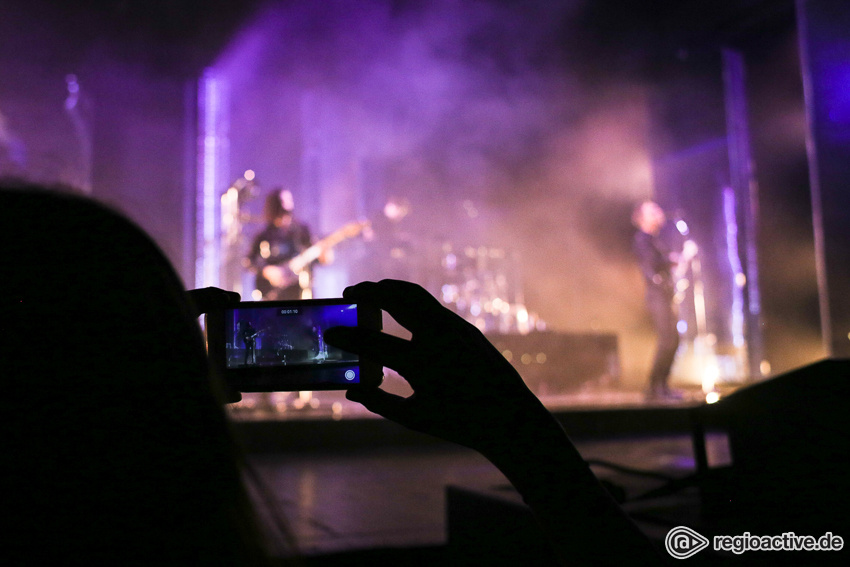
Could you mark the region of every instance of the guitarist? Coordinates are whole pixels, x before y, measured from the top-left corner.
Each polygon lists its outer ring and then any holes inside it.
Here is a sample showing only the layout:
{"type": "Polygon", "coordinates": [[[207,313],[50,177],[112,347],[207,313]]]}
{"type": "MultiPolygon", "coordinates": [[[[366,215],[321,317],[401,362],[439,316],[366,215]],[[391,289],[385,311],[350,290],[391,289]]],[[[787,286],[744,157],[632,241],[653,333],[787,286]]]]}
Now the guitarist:
{"type": "MultiPolygon", "coordinates": [[[[246,261],[249,267],[256,275],[256,288],[261,293],[264,300],[289,300],[302,298],[302,287],[299,282],[299,275],[286,269],[287,263],[312,245],[312,240],[309,228],[295,219],[293,215],[293,199],[290,191],[278,188],[268,195],[264,205],[264,217],[267,225],[254,239],[246,261]]],[[[320,255],[318,259],[320,263],[330,263],[331,255],[329,251],[320,255]]]]}
{"type": "Polygon", "coordinates": [[[678,309],[675,299],[677,278],[696,253],[696,247],[693,242],[688,241],[682,253],[671,253],[664,245],[659,237],[662,229],[666,223],[666,217],[661,207],[653,201],[644,201],[633,210],[632,221],[637,230],[634,237],[634,249],[646,286],[646,301],[657,335],[658,343],[649,378],[649,384],[646,394],[647,400],[674,400],[682,397],[681,393],[670,389],[668,384],[671,370],[679,344],[678,317],[678,309]]]}
{"type": "Polygon", "coordinates": [[[237,324],[237,337],[242,340],[245,347],[244,365],[247,366],[250,364],[256,364],[255,346],[257,337],[260,333],[253,327],[249,321],[240,320],[237,324]]]}

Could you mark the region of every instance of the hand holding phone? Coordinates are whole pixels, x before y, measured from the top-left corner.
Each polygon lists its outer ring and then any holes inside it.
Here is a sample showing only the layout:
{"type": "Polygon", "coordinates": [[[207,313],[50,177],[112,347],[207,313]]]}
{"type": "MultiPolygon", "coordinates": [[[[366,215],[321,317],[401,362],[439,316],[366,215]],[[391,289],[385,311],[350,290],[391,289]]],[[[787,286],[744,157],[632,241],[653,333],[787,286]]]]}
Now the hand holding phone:
{"type": "Polygon", "coordinates": [[[324,341],[324,333],[332,327],[360,327],[379,332],[381,325],[381,315],[379,309],[342,299],[288,301],[244,302],[208,314],[206,321],[208,351],[211,363],[222,375],[231,389],[242,392],[298,391],[347,389],[358,386],[378,386],[382,378],[382,367],[378,363],[362,361],[358,355],[333,346],[324,341]]]}
{"type": "Polygon", "coordinates": [[[343,295],[348,301],[363,301],[383,308],[400,324],[412,333],[411,341],[365,328],[337,328],[326,335],[328,342],[348,351],[359,353],[365,359],[396,370],[415,390],[412,396],[403,398],[379,389],[347,392],[347,398],[362,403],[367,409],[412,429],[440,437],[486,453],[489,447],[502,443],[504,435],[535,421],[550,422],[551,416],[527,387],[514,368],[477,328],[440,304],[438,300],[417,284],[395,280],[365,282],[346,289],[343,295]]]}
{"type": "MultiPolygon", "coordinates": [[[[186,290],[192,314],[196,317],[213,312],[238,304],[240,300],[240,294],[213,287],[206,287],[206,288],[186,290]]],[[[242,400],[241,393],[233,390],[228,387],[224,387],[220,393],[226,403],[236,403],[242,400]]]]}
{"type": "Polygon", "coordinates": [[[563,563],[663,565],[653,545],[627,517],[601,485],[556,420],[526,386],[514,368],[477,328],[443,306],[422,287],[403,281],[385,280],[376,283],[365,282],[346,289],[343,295],[347,300],[368,302],[384,309],[400,324],[412,332],[410,341],[364,328],[337,328],[327,333],[328,342],[396,370],[409,382],[415,393],[405,399],[377,388],[347,391],[346,396],[374,412],[407,427],[478,450],[502,471],[528,504],[563,563]],[[618,545],[598,546],[600,534],[618,545]]]}

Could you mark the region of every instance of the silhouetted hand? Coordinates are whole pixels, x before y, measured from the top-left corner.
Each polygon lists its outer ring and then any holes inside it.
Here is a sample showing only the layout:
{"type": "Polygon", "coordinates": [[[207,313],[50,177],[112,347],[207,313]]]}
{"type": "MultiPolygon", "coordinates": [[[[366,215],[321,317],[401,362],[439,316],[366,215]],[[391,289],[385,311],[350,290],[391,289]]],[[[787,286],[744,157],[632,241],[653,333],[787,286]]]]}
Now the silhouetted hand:
{"type": "Polygon", "coordinates": [[[530,392],[517,372],[477,328],[444,307],[423,288],[415,284],[394,280],[384,280],[378,283],[366,282],[347,288],[343,294],[346,299],[376,306],[385,310],[400,324],[413,333],[410,341],[377,331],[362,328],[340,327],[327,330],[324,338],[328,343],[393,369],[409,382],[415,393],[405,398],[377,389],[351,389],[347,394],[348,399],[359,402],[372,411],[411,429],[430,434],[484,452],[500,441],[500,433],[512,433],[534,416],[550,416],[534,395],[530,392]]]}
{"type": "Polygon", "coordinates": [[[223,309],[229,306],[239,303],[241,298],[239,294],[214,287],[207,287],[207,288],[188,290],[189,301],[195,316],[199,316],[206,313],[219,309],[223,309]]]}
{"type": "Polygon", "coordinates": [[[525,385],[517,372],[478,329],[447,309],[419,285],[386,279],[377,283],[367,282],[345,289],[344,298],[382,308],[413,334],[409,341],[377,331],[356,327],[336,327],[325,332],[326,342],[397,370],[410,384],[415,392],[406,399],[378,389],[350,389],[346,396],[374,412],[414,430],[431,434],[479,451],[504,473],[536,516],[562,564],[637,565],[664,565],[651,543],[624,514],[595,477],[555,419],[525,385]]]}
{"type": "MultiPolygon", "coordinates": [[[[213,287],[189,290],[187,292],[191,308],[195,317],[199,317],[200,315],[233,306],[240,302],[240,294],[213,287]]],[[[230,389],[227,384],[223,384],[223,395],[227,403],[236,403],[241,401],[242,397],[241,393],[230,389]]]]}

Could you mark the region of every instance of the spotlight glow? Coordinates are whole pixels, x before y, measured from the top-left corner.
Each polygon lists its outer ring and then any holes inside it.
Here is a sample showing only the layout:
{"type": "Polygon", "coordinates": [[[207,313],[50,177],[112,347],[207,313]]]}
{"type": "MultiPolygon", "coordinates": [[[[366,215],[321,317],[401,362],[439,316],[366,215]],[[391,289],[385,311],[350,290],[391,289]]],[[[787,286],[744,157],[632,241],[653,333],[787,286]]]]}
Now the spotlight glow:
{"type": "Polygon", "coordinates": [[[720,376],[720,368],[717,360],[715,357],[711,357],[706,363],[703,374],[702,383],[702,389],[705,394],[708,395],[715,391],[716,384],[720,376]]]}

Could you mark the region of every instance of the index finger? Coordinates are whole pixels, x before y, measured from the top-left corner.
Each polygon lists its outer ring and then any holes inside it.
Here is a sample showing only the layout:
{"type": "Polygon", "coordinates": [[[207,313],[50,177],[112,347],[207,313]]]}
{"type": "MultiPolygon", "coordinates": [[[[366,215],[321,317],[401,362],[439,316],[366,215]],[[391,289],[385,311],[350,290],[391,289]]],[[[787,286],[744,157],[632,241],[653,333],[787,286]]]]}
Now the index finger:
{"type": "Polygon", "coordinates": [[[436,319],[444,317],[448,311],[426,290],[417,284],[399,280],[384,279],[378,282],[365,282],[346,288],[343,293],[344,298],[363,303],[367,303],[385,310],[400,324],[413,333],[426,332],[435,328],[433,324],[436,319]]]}

